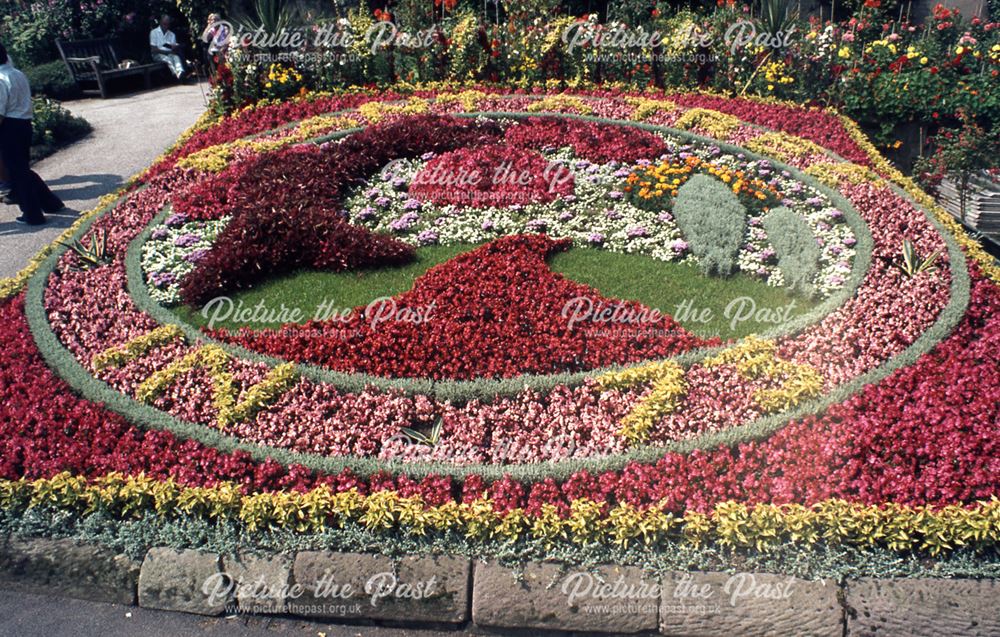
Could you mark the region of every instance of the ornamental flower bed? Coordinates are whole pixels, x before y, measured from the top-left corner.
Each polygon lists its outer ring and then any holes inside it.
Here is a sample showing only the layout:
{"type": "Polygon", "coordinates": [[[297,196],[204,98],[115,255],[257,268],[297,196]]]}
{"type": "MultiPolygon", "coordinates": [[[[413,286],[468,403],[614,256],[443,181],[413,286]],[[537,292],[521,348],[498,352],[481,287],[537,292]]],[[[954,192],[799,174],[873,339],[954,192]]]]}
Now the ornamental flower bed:
{"type": "Polygon", "coordinates": [[[905,556],[987,555],[996,550],[1000,400],[1000,274],[989,259],[913,186],[885,164],[851,122],[832,113],[761,104],[762,116],[749,101],[640,99],[611,92],[525,96],[469,92],[319,97],[259,108],[203,126],[108,206],[87,216],[66,234],[88,241],[106,231],[109,261],[87,267],[72,250],[54,248],[4,288],[0,311],[0,507],[10,528],[58,515],[76,531],[115,520],[236,525],[247,534],[286,531],[332,548],[357,547],[352,528],[399,550],[448,545],[480,555],[498,555],[520,542],[538,556],[602,559],[631,546],[633,560],[674,547],[768,553],[788,544],[806,551],[839,546],[905,556]],[[641,257],[672,278],[684,269],[703,287],[734,276],[792,294],[809,308],[736,340],[695,333],[675,311],[609,295],[554,269],[560,257],[582,251],[603,260],[641,257]],[[182,305],[247,293],[304,269],[350,277],[420,266],[429,249],[459,252],[415,274],[410,288],[328,319],[280,319],[277,327],[201,328],[185,320],[182,305]],[[471,190],[503,196],[473,205],[426,176],[442,168],[490,175],[471,190]],[[228,152],[214,148],[316,116],[315,135],[228,152]],[[707,228],[685,212],[693,207],[714,220],[707,228]]]}

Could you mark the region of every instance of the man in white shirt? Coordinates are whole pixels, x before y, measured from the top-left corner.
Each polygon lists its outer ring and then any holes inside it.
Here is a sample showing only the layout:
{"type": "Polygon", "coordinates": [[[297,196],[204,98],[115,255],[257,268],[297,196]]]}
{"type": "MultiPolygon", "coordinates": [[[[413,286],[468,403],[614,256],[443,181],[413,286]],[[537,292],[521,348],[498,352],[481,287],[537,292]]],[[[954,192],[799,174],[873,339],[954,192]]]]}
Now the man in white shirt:
{"type": "Polygon", "coordinates": [[[150,32],[150,45],[153,59],[166,63],[177,79],[181,79],[185,73],[184,64],[178,53],[181,49],[177,42],[175,34],[171,30],[172,19],[167,15],[163,15],[160,20],[159,26],[150,32]]]}
{"type": "Polygon", "coordinates": [[[20,224],[41,225],[45,223],[44,213],[54,213],[64,208],[63,203],[30,168],[30,152],[32,137],[32,121],[33,113],[30,88],[27,78],[22,72],[14,68],[9,59],[5,48],[0,43],[0,155],[6,168],[12,189],[11,196],[17,203],[22,214],[17,220],[20,224]]]}

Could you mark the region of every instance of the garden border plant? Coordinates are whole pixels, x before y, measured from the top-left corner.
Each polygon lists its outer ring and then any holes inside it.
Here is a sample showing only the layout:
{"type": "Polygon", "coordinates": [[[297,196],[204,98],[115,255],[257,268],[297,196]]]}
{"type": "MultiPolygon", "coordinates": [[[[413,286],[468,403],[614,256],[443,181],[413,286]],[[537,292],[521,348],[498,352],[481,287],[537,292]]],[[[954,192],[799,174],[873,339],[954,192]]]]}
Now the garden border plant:
{"type": "MultiPolygon", "coordinates": [[[[386,469],[416,477],[430,473],[456,476],[479,475],[487,478],[508,475],[521,479],[565,477],[581,469],[603,470],[620,468],[629,461],[654,461],[667,452],[731,445],[744,440],[765,438],[790,420],[820,411],[829,405],[842,400],[865,385],[882,379],[896,369],[912,363],[948,333],[962,316],[968,299],[969,280],[964,257],[955,241],[934,216],[919,206],[947,243],[953,271],[950,301],[933,326],[903,352],[882,365],[818,400],[802,405],[790,412],[764,418],[748,425],[661,447],[647,447],[611,457],[566,461],[544,465],[477,465],[459,467],[438,463],[404,463],[361,458],[333,458],[298,453],[239,442],[214,430],[178,421],[148,406],[136,404],[92,377],[60,344],[48,326],[41,303],[48,272],[54,267],[61,251],[50,255],[43,270],[35,274],[29,285],[26,313],[39,347],[49,364],[88,398],[105,403],[109,408],[155,429],[171,429],[181,437],[193,438],[222,450],[243,449],[259,460],[269,456],[285,464],[296,463],[333,473],[346,466],[363,476],[386,469]]],[[[716,139],[709,142],[723,147],[716,139]]]]}

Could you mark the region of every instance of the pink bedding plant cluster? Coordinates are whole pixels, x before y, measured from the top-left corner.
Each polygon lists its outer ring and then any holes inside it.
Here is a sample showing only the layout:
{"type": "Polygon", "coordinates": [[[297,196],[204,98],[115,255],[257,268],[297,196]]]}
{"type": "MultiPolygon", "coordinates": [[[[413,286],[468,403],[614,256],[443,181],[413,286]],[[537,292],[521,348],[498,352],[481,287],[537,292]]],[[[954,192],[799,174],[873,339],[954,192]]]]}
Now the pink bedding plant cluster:
{"type": "MultiPolygon", "coordinates": [[[[553,458],[582,457],[618,451],[624,447],[615,434],[620,420],[648,390],[640,386],[621,391],[595,392],[592,386],[558,387],[544,395],[530,389],[487,406],[474,402],[458,407],[425,398],[370,391],[352,395],[304,379],[268,409],[229,430],[250,441],[323,454],[352,454],[388,457],[449,459],[461,462],[538,462],[553,458]],[[440,418],[445,432],[438,449],[423,449],[407,444],[398,437],[400,426],[425,426],[440,418]]],[[[912,238],[924,254],[944,246],[923,214],[882,186],[847,183],[841,188],[873,229],[876,258],[855,299],[803,333],[781,340],[781,356],[817,367],[829,388],[866,371],[905,348],[933,322],[947,300],[949,277],[947,266],[914,279],[904,279],[887,260],[897,255],[902,237],[912,238]]],[[[50,281],[45,297],[47,316],[60,341],[89,369],[96,354],[149,332],[156,324],[136,308],[127,294],[123,259],[126,245],[176,193],[206,181],[189,171],[167,171],[152,179],[97,224],[108,229],[115,262],[103,268],[77,272],[68,268],[74,257],[69,253],[50,281]]],[[[747,422],[761,413],[748,397],[758,387],[738,376],[729,365],[711,369],[695,366],[688,373],[689,388],[681,410],[658,423],[650,439],[662,442],[747,422]]],[[[212,423],[211,388],[204,372],[196,370],[181,376],[154,404],[176,416],[205,424],[212,423]]],[[[146,376],[191,351],[192,345],[173,344],[117,369],[102,370],[100,377],[130,395],[146,376]]],[[[242,391],[263,378],[263,366],[233,360],[236,387],[242,391]]]]}

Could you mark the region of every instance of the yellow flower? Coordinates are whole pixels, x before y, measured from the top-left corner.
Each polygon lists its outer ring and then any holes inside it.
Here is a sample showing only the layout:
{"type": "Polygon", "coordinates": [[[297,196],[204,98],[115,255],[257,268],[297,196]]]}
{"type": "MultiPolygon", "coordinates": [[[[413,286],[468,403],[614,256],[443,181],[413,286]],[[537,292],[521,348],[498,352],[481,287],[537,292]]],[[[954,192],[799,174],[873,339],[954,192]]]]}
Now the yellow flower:
{"type": "Polygon", "coordinates": [[[925,56],[924,56],[920,58],[920,64],[922,65],[926,65],[928,62],[928,58],[925,56]]]}
{"type": "Polygon", "coordinates": [[[846,46],[842,46],[838,52],[838,57],[843,59],[847,59],[851,57],[851,53],[850,48],[846,46]]]}

